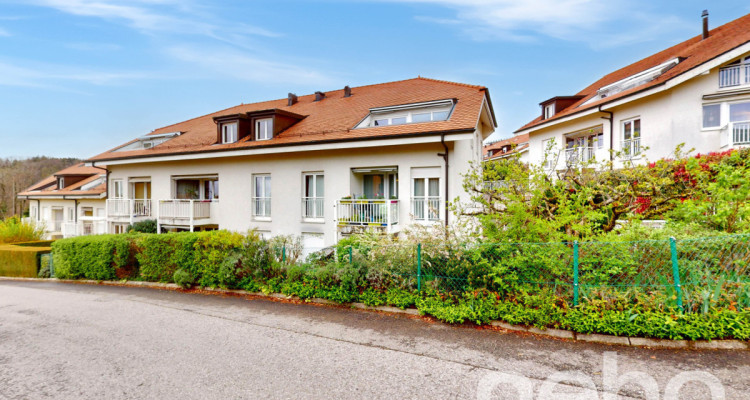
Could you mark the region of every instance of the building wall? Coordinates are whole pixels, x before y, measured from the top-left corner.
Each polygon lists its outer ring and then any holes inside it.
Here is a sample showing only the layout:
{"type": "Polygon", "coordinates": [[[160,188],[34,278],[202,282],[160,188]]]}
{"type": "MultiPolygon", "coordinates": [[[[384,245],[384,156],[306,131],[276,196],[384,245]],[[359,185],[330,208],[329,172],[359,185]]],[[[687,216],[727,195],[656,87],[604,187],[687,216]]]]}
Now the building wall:
{"type": "MultiPolygon", "coordinates": [[[[211,205],[211,221],[220,228],[240,232],[256,229],[270,236],[291,234],[300,235],[322,235],[324,244],[329,245],[337,242],[336,201],[346,196],[363,193],[359,181],[352,174],[352,168],[398,166],[398,188],[400,204],[399,230],[411,221],[412,176],[422,173],[427,168],[438,173],[440,180],[440,195],[444,201],[444,160],[437,154],[445,152],[441,143],[425,143],[419,144],[262,155],[185,161],[171,161],[110,166],[110,189],[112,180],[124,179],[127,199],[132,197],[128,183],[128,178],[151,177],[152,200],[173,199],[173,176],[217,174],[219,179],[219,201],[211,205]],[[304,222],[302,216],[303,172],[323,172],[325,182],[324,219],[321,223],[304,222]],[[271,174],[271,221],[254,221],[252,214],[253,174],[271,174]]],[[[462,175],[469,171],[471,161],[477,163],[480,159],[482,132],[477,132],[473,137],[448,143],[450,160],[448,198],[466,197],[462,189],[462,175]]]]}
{"type": "MultiPolygon", "coordinates": [[[[719,68],[714,68],[707,74],[695,77],[667,91],[646,97],[608,110],[614,112],[613,137],[614,151],[622,150],[622,124],[626,119],[641,118],[641,147],[648,147],[643,156],[634,158],[633,162],[642,163],[672,156],[677,146],[685,142],[684,151],[694,149],[693,153],[704,153],[723,150],[721,135],[728,135],[727,129],[702,129],[702,106],[713,102],[703,100],[703,95],[720,92],[719,85],[719,68]]],[[[580,117],[571,121],[557,124],[552,127],[531,131],[529,157],[532,163],[539,164],[544,158],[543,141],[550,138],[555,138],[559,146],[564,146],[566,134],[597,125],[603,125],[604,141],[604,151],[596,151],[596,159],[605,159],[609,157],[610,140],[609,121],[602,117],[608,117],[608,113],[596,113],[580,117]]],[[[557,169],[565,168],[564,159],[557,164],[557,169]]]]}
{"type": "MultiPolygon", "coordinates": [[[[62,232],[55,230],[54,210],[59,209],[63,210],[63,217],[62,222],[67,223],[71,222],[70,216],[70,210],[76,210],[76,200],[50,199],[39,199],[38,205],[36,199],[29,199],[30,209],[30,217],[35,223],[44,224],[48,239],[56,234],[62,232]],[[38,208],[38,216],[33,219],[33,209],[38,208]]],[[[105,199],[79,199],[77,205],[77,213],[73,213],[73,222],[78,222],[83,214],[82,209],[85,207],[92,207],[96,217],[98,209],[101,216],[105,217],[105,199]]]]}

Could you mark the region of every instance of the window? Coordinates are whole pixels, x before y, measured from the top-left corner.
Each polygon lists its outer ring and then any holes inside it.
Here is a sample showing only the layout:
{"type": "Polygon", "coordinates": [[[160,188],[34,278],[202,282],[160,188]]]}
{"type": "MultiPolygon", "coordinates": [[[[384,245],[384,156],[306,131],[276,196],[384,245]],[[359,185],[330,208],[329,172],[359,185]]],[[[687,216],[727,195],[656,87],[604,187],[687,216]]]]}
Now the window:
{"type": "Polygon", "coordinates": [[[640,140],[641,136],[641,120],[638,118],[626,121],[623,121],[622,126],[623,137],[622,150],[625,155],[631,157],[639,155],[641,152],[640,140]]]}
{"type": "Polygon", "coordinates": [[[219,183],[218,179],[216,180],[203,180],[203,199],[208,200],[219,200],[219,183]]]}
{"type": "Polygon", "coordinates": [[[721,104],[713,104],[711,105],[704,105],[703,108],[703,125],[702,125],[704,129],[711,128],[715,128],[720,127],[721,123],[721,117],[720,119],[721,109],[721,104]]]}
{"type": "Polygon", "coordinates": [[[219,183],[218,178],[197,178],[177,179],[175,181],[175,197],[178,199],[194,200],[211,201],[219,200],[219,183]]]}
{"type": "Polygon", "coordinates": [[[381,126],[398,125],[412,123],[419,123],[437,121],[443,121],[447,120],[450,114],[450,110],[431,111],[423,109],[407,112],[399,112],[395,115],[376,115],[371,118],[373,118],[370,126],[381,126]]]}
{"type": "Polygon", "coordinates": [[[256,121],[256,140],[270,140],[273,136],[273,120],[269,118],[270,119],[261,119],[256,121]]]}
{"type": "Polygon", "coordinates": [[[302,201],[303,207],[303,218],[308,218],[315,219],[324,217],[324,175],[321,173],[308,173],[303,175],[303,197],[302,201]]]}
{"type": "Polygon", "coordinates": [[[271,214],[271,175],[255,175],[253,179],[254,183],[253,194],[253,216],[257,218],[270,218],[271,214]]]}
{"type": "Polygon", "coordinates": [[[413,178],[413,185],[412,212],[415,219],[421,221],[432,221],[440,219],[440,211],[439,178],[413,178]]]}
{"type": "Polygon", "coordinates": [[[57,186],[58,190],[62,189],[65,187],[64,182],[64,177],[58,177],[57,180],[57,186]]]}
{"type": "Polygon", "coordinates": [[[557,151],[555,147],[555,139],[554,138],[550,139],[542,140],[542,153],[544,158],[543,165],[544,169],[554,169],[557,163],[557,151]]]}
{"type": "Polygon", "coordinates": [[[730,122],[743,122],[750,121],[750,102],[740,103],[730,104],[729,112],[730,116],[730,122]]]}
{"type": "Polygon", "coordinates": [[[70,207],[68,209],[68,222],[75,222],[75,212],[74,208],[70,207]]]}
{"type": "Polygon", "coordinates": [[[544,106],[544,119],[546,119],[551,118],[554,114],[554,104],[555,103],[544,106]]]}
{"type": "Polygon", "coordinates": [[[30,208],[29,215],[32,220],[38,220],[38,210],[36,206],[31,206],[30,208]]]}
{"type": "Polygon", "coordinates": [[[123,181],[124,180],[118,179],[112,181],[112,187],[113,185],[112,193],[113,193],[112,197],[115,199],[122,199],[125,197],[124,190],[123,181]]]}
{"type": "Polygon", "coordinates": [[[225,123],[221,125],[222,133],[222,143],[235,143],[238,139],[238,124],[235,122],[231,123],[225,123]]]}

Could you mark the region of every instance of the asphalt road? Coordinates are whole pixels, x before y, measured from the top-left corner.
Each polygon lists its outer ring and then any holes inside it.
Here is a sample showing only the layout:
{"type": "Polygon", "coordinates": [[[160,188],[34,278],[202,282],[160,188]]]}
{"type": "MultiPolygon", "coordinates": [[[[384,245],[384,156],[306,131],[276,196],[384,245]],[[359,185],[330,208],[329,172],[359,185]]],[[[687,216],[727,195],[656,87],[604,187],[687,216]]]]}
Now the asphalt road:
{"type": "Polygon", "coordinates": [[[619,392],[620,398],[710,398],[710,387],[727,398],[750,399],[750,351],[655,350],[581,343],[471,327],[452,327],[414,317],[397,316],[339,308],[136,288],[79,285],[50,282],[0,281],[0,399],[71,398],[141,399],[192,398],[245,398],[326,399],[385,398],[389,399],[540,398],[609,399],[619,392]]]}

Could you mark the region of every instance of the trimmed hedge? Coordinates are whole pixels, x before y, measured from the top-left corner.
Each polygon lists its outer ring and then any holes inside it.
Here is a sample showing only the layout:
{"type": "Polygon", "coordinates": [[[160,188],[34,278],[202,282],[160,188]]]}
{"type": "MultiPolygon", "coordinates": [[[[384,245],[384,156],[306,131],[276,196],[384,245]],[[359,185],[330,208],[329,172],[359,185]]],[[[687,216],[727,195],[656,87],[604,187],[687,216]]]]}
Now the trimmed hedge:
{"type": "Polygon", "coordinates": [[[40,267],[40,256],[51,251],[48,242],[27,242],[22,244],[6,245],[0,245],[0,276],[15,277],[37,277],[40,267]]]}
{"type": "Polygon", "coordinates": [[[63,279],[75,279],[110,280],[135,277],[136,266],[134,262],[133,235],[93,235],[55,241],[52,245],[53,258],[56,277],[63,279]]]}

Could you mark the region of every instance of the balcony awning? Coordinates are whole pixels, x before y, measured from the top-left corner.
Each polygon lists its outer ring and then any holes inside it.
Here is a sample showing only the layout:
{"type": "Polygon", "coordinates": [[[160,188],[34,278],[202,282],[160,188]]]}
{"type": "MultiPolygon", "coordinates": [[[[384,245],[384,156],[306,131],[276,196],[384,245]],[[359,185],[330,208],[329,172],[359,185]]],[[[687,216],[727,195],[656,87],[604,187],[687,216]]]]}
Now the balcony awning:
{"type": "Polygon", "coordinates": [[[588,128],[564,134],[565,137],[570,138],[595,135],[601,134],[603,131],[603,125],[599,125],[597,126],[588,128]]]}
{"type": "Polygon", "coordinates": [[[390,167],[382,167],[360,168],[352,168],[352,172],[355,173],[380,173],[397,172],[399,167],[393,166],[390,167]]]}

